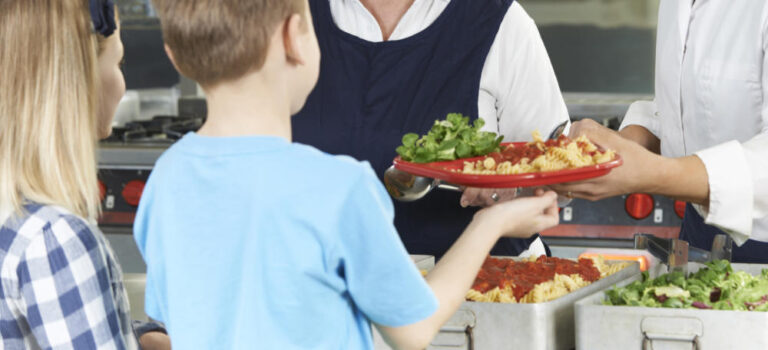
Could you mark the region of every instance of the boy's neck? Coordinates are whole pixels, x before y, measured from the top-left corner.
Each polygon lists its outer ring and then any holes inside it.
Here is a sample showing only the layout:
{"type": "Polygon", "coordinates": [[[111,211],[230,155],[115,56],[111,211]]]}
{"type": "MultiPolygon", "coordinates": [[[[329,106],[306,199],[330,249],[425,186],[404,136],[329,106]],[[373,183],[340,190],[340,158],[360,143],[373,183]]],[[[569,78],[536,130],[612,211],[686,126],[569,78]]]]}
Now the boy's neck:
{"type": "Polygon", "coordinates": [[[286,91],[282,87],[269,83],[257,75],[235,81],[227,82],[206,90],[206,96],[208,112],[206,121],[197,133],[204,136],[221,137],[252,136],[275,136],[284,138],[291,142],[290,100],[282,91],[286,91]]]}

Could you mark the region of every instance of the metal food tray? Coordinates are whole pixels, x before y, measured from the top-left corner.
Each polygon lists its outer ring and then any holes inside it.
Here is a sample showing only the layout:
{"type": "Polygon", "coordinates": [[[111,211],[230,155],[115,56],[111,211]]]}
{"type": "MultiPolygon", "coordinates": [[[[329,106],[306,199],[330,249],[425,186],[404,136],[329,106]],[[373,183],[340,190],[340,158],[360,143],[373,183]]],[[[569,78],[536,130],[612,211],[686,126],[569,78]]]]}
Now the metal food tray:
{"type": "MultiPolygon", "coordinates": [[[[611,306],[601,304],[605,298],[605,292],[598,292],[576,303],[576,335],[577,349],[599,350],[604,349],[702,349],[768,349],[768,312],[655,308],[647,307],[611,306]]],[[[756,275],[768,265],[748,264],[732,264],[734,271],[743,271],[756,275]]],[[[617,286],[623,286],[640,279],[639,275],[621,282],[617,286]]],[[[700,264],[689,264],[689,272],[694,272],[704,266],[700,264]]],[[[651,277],[658,276],[661,272],[657,271],[651,277]]]]}
{"type": "Polygon", "coordinates": [[[548,302],[531,304],[516,304],[473,302],[464,302],[460,308],[442,328],[428,349],[432,350],[479,349],[554,349],[558,350],[574,348],[575,342],[574,313],[574,303],[581,298],[608,288],[622,281],[639,275],[638,263],[633,263],[626,268],[569,294],[548,302]]]}

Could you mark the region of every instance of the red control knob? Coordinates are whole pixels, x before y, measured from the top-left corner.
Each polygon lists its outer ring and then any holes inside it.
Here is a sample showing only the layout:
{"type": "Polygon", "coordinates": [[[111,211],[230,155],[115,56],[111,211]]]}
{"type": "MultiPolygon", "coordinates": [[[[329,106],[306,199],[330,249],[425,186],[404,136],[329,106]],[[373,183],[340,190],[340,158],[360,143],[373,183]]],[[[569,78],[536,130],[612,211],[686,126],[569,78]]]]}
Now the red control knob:
{"type": "Polygon", "coordinates": [[[98,180],[98,184],[100,196],[100,201],[104,201],[104,200],[106,196],[106,185],[100,180],[98,180]]]}
{"type": "Polygon", "coordinates": [[[141,196],[143,192],[145,185],[144,181],[134,180],[127,183],[124,187],[122,193],[123,198],[128,205],[134,206],[138,206],[140,201],[141,196]]]}
{"type": "Polygon", "coordinates": [[[638,193],[634,193],[629,195],[626,199],[625,204],[625,208],[628,214],[633,218],[638,220],[646,218],[650,215],[654,208],[654,202],[653,197],[647,194],[638,193]]]}
{"type": "Polygon", "coordinates": [[[674,202],[674,209],[677,215],[681,218],[683,218],[685,213],[687,203],[683,201],[678,201],[680,200],[674,202]]]}

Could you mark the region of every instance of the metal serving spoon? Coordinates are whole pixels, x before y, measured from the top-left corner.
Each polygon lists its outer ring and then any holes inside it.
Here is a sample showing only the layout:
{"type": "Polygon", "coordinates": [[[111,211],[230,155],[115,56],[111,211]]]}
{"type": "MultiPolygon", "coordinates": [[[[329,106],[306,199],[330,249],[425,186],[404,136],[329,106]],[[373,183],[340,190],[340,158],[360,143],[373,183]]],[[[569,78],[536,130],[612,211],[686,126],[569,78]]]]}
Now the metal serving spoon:
{"type": "Polygon", "coordinates": [[[394,199],[405,202],[411,202],[420,199],[435,188],[457,192],[463,192],[459,186],[450,184],[442,183],[441,180],[418,176],[402,171],[391,166],[385,171],[384,178],[384,183],[387,190],[394,199]]]}
{"type": "MultiPolygon", "coordinates": [[[[462,192],[463,190],[460,186],[442,182],[441,180],[418,176],[402,171],[391,166],[384,172],[384,183],[387,190],[394,199],[404,202],[411,202],[422,198],[435,188],[457,192],[462,192]]],[[[554,139],[560,136],[568,124],[567,120],[556,127],[549,136],[549,139],[554,139]]]]}

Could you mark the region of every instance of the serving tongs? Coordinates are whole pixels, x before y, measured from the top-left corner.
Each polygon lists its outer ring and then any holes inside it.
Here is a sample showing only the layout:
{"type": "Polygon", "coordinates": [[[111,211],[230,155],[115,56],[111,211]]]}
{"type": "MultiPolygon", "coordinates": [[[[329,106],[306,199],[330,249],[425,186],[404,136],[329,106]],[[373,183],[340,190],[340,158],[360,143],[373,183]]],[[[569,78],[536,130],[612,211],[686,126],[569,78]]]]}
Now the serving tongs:
{"type": "MultiPolygon", "coordinates": [[[[462,187],[457,185],[443,182],[441,180],[418,176],[397,169],[393,166],[391,166],[385,171],[383,181],[388,192],[395,200],[406,202],[411,202],[422,198],[434,189],[437,188],[444,190],[456,192],[463,192],[462,187]]],[[[569,122],[565,121],[556,127],[549,135],[549,139],[555,139],[562,135],[569,122]]]]}
{"type": "Polygon", "coordinates": [[[723,234],[719,234],[714,237],[712,247],[710,251],[689,246],[688,242],[677,239],[667,239],[661,238],[645,233],[638,233],[634,235],[634,248],[646,250],[659,259],[668,267],[669,271],[678,271],[687,272],[687,266],[688,262],[706,263],[715,260],[723,260],[731,261],[733,241],[730,236],[723,234]]]}

